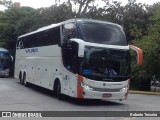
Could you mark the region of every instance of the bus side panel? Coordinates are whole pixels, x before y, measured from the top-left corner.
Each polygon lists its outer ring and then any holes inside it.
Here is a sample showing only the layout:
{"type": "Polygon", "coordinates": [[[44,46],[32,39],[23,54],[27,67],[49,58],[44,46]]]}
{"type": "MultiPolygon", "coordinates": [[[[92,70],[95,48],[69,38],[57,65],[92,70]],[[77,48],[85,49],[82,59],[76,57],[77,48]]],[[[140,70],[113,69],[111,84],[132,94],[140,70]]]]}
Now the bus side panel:
{"type": "Polygon", "coordinates": [[[60,61],[60,57],[55,57],[51,58],[45,59],[43,61],[43,72],[42,70],[43,77],[42,81],[41,81],[43,85],[43,87],[47,88],[51,90],[53,89],[53,85],[57,75],[60,75],[62,73],[61,70],[60,61]]]}
{"type": "Polygon", "coordinates": [[[26,69],[24,62],[25,63],[24,61],[26,60],[22,59],[17,59],[15,63],[15,75],[14,73],[15,78],[19,78],[20,71],[23,75],[24,72],[24,69],[26,69]]]}
{"type": "Polygon", "coordinates": [[[75,74],[71,73],[70,76],[70,80],[69,89],[70,87],[69,91],[69,95],[72,97],[77,97],[77,85],[78,83],[77,78],[77,74],[75,74]]]}
{"type": "Polygon", "coordinates": [[[34,84],[41,86],[41,82],[43,78],[43,73],[42,75],[43,67],[43,60],[40,58],[36,58],[36,60],[34,64],[35,64],[35,75],[34,84]]]}
{"type": "Polygon", "coordinates": [[[34,83],[35,79],[36,68],[35,67],[36,59],[30,59],[26,61],[28,62],[27,69],[27,81],[31,83],[34,83]]]}
{"type": "Polygon", "coordinates": [[[64,67],[63,74],[63,80],[62,84],[63,88],[62,86],[63,89],[62,90],[63,94],[68,95],[72,97],[76,97],[77,96],[76,92],[77,94],[77,74],[72,73],[68,70],[65,68],[64,67]]]}
{"type": "Polygon", "coordinates": [[[19,64],[19,60],[17,60],[16,59],[15,64],[14,77],[16,78],[20,78],[19,77],[20,68],[18,64],[19,64]]]}
{"type": "MultiPolygon", "coordinates": [[[[16,51],[15,64],[15,72],[14,76],[17,78],[19,77],[19,73],[20,69],[23,69],[21,65],[23,65],[20,62],[25,59],[32,59],[44,57],[48,57],[61,56],[60,47],[57,45],[49,45],[51,46],[47,46],[32,48],[21,49],[17,49],[16,51]],[[32,52],[33,48],[35,51],[36,48],[36,51],[32,52]]],[[[35,64],[34,62],[30,64],[35,64]]]]}

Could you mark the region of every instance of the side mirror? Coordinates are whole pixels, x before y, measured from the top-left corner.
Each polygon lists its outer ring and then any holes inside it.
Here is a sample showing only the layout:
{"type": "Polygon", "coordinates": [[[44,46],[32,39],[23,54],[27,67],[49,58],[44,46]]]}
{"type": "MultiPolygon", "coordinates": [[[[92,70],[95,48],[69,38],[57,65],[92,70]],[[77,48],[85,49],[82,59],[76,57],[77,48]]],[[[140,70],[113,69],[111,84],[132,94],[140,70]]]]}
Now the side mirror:
{"type": "Polygon", "coordinates": [[[13,64],[13,57],[14,56],[10,55],[10,59],[13,64]]]}
{"type": "Polygon", "coordinates": [[[78,57],[84,57],[84,52],[85,44],[83,40],[75,38],[71,39],[70,40],[70,41],[74,41],[74,42],[78,43],[79,46],[78,51],[78,57]]]}
{"type": "Polygon", "coordinates": [[[61,47],[62,47],[61,43],[58,43],[58,46],[61,47]]]}
{"type": "Polygon", "coordinates": [[[130,49],[131,49],[137,53],[137,63],[138,65],[142,65],[143,61],[143,53],[141,49],[133,45],[130,45],[130,49]]]}

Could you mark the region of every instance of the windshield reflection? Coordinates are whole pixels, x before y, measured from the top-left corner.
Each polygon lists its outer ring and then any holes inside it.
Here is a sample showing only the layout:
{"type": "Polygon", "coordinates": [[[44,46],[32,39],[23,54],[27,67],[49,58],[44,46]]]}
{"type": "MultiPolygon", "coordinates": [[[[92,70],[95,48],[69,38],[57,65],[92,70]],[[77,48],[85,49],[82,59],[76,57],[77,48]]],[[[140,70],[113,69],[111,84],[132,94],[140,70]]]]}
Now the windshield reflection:
{"type": "Polygon", "coordinates": [[[82,31],[83,40],[87,42],[97,43],[101,44],[114,45],[119,45],[123,46],[127,45],[127,43],[124,32],[123,32],[122,28],[121,28],[118,26],[113,24],[109,24],[95,23],[83,23],[80,25],[81,33],[82,31]]]}
{"type": "Polygon", "coordinates": [[[9,54],[7,53],[0,53],[0,69],[5,69],[9,68],[9,54]]]}
{"type": "Polygon", "coordinates": [[[126,80],[129,76],[130,72],[129,55],[129,51],[116,50],[100,48],[93,47],[87,46],[85,49],[85,54],[83,59],[81,60],[80,61],[79,72],[84,76],[90,79],[101,80],[107,81],[108,80],[114,81],[117,80],[126,80]]]}

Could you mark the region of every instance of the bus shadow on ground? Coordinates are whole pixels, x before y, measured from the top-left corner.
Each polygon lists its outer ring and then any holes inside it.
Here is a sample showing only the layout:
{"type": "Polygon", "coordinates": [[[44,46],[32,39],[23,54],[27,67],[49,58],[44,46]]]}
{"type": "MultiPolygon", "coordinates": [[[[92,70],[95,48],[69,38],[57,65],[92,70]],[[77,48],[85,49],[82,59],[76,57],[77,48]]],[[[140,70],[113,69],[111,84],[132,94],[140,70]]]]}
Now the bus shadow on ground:
{"type": "Polygon", "coordinates": [[[66,101],[76,105],[83,106],[115,106],[124,105],[122,104],[117,102],[109,101],[102,100],[92,99],[79,99],[68,97],[66,97],[68,98],[64,100],[66,101]]]}
{"type": "MultiPolygon", "coordinates": [[[[116,101],[103,100],[91,99],[80,99],[74,98],[64,95],[63,94],[63,99],[59,100],[62,101],[66,102],[68,103],[77,105],[82,106],[105,106],[103,105],[108,106],[120,106],[125,104],[119,102],[118,100],[116,101]]],[[[58,99],[54,93],[53,92],[53,91],[37,86],[38,85],[29,84],[28,88],[29,86],[29,89],[31,89],[35,91],[33,92],[37,92],[41,94],[45,94],[46,96],[51,97],[57,99],[58,99]]],[[[19,82],[16,83],[20,84],[19,82]]]]}

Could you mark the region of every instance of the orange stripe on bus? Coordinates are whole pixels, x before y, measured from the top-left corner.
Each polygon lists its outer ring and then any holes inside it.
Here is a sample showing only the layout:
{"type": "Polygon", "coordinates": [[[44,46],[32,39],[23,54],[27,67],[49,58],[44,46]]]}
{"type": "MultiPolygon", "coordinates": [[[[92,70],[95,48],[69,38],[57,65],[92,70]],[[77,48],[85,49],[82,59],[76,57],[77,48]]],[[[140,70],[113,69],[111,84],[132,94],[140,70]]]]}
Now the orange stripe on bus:
{"type": "Polygon", "coordinates": [[[125,99],[127,99],[129,91],[130,82],[130,78],[128,81],[128,88],[127,92],[125,96],[125,99]]]}
{"type": "Polygon", "coordinates": [[[78,75],[78,79],[77,88],[77,98],[84,98],[83,93],[83,86],[82,88],[81,84],[83,81],[83,76],[78,75]]]}
{"type": "Polygon", "coordinates": [[[83,82],[83,76],[79,75],[78,76],[78,81],[83,82]]]}

